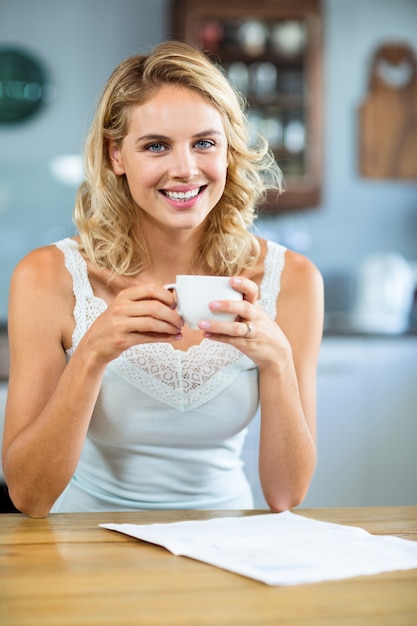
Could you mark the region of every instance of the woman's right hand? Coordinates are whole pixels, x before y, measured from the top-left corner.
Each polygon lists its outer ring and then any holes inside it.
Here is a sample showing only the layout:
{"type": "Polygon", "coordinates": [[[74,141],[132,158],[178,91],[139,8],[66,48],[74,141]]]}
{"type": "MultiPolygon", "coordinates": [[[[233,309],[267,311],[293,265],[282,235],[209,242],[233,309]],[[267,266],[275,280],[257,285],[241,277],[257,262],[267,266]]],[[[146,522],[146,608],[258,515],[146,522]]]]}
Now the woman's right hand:
{"type": "Polygon", "coordinates": [[[105,312],[98,317],[87,332],[84,339],[95,353],[98,359],[107,362],[117,358],[122,352],[135,345],[142,343],[175,341],[182,338],[181,329],[184,323],[176,308],[175,298],[173,294],[162,286],[150,282],[122,289],[116,296],[105,312]]]}

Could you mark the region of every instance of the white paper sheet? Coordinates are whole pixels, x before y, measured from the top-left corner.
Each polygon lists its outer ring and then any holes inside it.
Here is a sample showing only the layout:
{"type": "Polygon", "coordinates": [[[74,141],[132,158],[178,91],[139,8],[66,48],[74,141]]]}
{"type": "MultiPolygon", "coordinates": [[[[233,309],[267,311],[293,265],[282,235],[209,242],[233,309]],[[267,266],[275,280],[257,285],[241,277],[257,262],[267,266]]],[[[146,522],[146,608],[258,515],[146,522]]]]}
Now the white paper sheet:
{"type": "Polygon", "coordinates": [[[147,525],[123,524],[99,524],[104,528],[117,531],[164,547],[174,554],[189,557],[263,582],[269,585],[292,585],[374,574],[387,571],[417,568],[417,542],[389,536],[373,536],[363,529],[354,527],[314,520],[287,511],[282,513],[271,513],[242,517],[230,517],[147,525]]]}

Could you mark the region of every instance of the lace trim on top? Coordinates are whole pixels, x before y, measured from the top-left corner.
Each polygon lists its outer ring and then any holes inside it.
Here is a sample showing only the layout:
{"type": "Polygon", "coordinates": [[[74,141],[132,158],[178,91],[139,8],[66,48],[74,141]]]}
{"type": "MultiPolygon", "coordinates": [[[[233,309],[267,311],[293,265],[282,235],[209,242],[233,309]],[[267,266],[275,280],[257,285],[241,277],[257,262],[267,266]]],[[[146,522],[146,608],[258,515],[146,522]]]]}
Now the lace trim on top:
{"type": "MultiPolygon", "coordinates": [[[[113,372],[144,392],[182,411],[190,410],[208,401],[226,388],[236,379],[240,371],[256,367],[253,361],[234,347],[204,338],[201,343],[192,347],[185,351],[174,348],[171,344],[161,342],[134,346],[130,348],[108,365],[108,371],[113,372]]],[[[75,324],[71,348],[66,351],[68,358],[72,356],[81,338],[97,317],[106,310],[107,305],[102,299],[95,296],[89,279],[86,261],[79,252],[77,242],[68,238],[54,244],[64,253],[65,265],[73,279],[73,289],[75,298],[74,315],[75,324]]],[[[264,274],[260,291],[260,303],[273,319],[276,315],[276,303],[280,288],[280,278],[284,264],[285,248],[273,242],[269,242],[264,265],[264,274]]]]}

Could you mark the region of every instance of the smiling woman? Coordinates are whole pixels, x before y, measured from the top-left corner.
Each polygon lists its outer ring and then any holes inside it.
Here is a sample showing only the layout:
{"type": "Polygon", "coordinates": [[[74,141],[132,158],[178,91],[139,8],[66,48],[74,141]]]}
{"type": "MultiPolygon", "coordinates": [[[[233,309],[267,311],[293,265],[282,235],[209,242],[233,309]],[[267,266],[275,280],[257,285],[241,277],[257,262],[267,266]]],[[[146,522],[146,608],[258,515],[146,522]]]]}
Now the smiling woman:
{"type": "Polygon", "coordinates": [[[251,234],[256,207],[272,180],[280,192],[280,172],[264,139],[252,146],[243,104],[219,68],[201,53],[180,42],[166,42],[147,55],[130,57],[116,68],[104,88],[86,144],[85,178],[78,191],[74,215],[79,235],[33,251],[16,267],[11,283],[9,315],[10,365],[9,390],[3,448],[3,468],[15,507],[31,516],[44,516],[52,511],[78,511],[154,509],[233,509],[253,507],[253,496],[240,458],[248,426],[260,407],[259,475],[267,504],[275,511],[297,505],[306,494],[315,466],[315,375],[323,322],[323,287],[319,272],[307,258],[251,234]],[[223,276],[235,296],[214,295],[209,300],[207,317],[188,325],[178,309],[175,295],[168,287],[183,275],[223,276]]]}
{"type": "MultiPolygon", "coordinates": [[[[246,228],[254,221],[256,204],[261,201],[268,187],[281,189],[281,174],[267,143],[260,136],[257,148],[250,148],[248,123],[243,111],[244,103],[226,79],[222,71],[203,55],[187,45],[176,42],[168,42],[155,49],[151,55],[130,57],[116,68],[105,87],[86,145],[86,183],[81,187],[75,209],[75,219],[80,232],[82,249],[99,263],[118,271],[133,273],[141,269],[142,258],[133,258],[133,244],[132,231],[144,254],[148,247],[144,239],[142,229],[137,227],[138,215],[135,207],[128,213],[125,206],[131,206],[132,193],[122,164],[111,164],[116,177],[112,177],[109,168],[111,157],[127,151],[126,142],[140,153],[147,151],[154,157],[167,153],[167,141],[181,119],[190,125],[197,112],[195,104],[199,103],[201,125],[182,129],[182,142],[186,136],[199,147],[199,153],[212,152],[221,139],[227,143],[227,181],[218,206],[208,217],[209,229],[201,247],[203,251],[198,260],[210,272],[228,274],[241,271],[252,255],[255,241],[246,228]],[[171,89],[169,99],[165,100],[158,91],[162,89],[171,89]],[[138,121],[142,132],[134,135],[132,127],[138,121]],[[146,126],[144,120],[151,122],[152,112],[154,116],[154,126],[146,126]],[[119,204],[116,223],[115,201],[119,204]],[[187,111],[185,107],[183,94],[187,95],[187,111]],[[169,133],[160,132],[163,124],[169,133]],[[171,101],[171,94],[177,94],[175,101],[171,101]],[[203,114],[210,114],[202,124],[203,114]],[[94,230],[90,232],[89,225],[94,222],[94,230]],[[240,230],[240,237],[235,237],[236,229],[240,230]],[[101,223],[103,227],[102,237],[100,231],[101,223]]],[[[185,168],[185,181],[189,182],[187,155],[177,150],[174,155],[177,159],[176,168],[185,168]]]]}
{"type": "Polygon", "coordinates": [[[141,231],[146,232],[149,224],[157,222],[159,227],[178,229],[178,234],[202,224],[220,200],[225,190],[228,155],[228,147],[221,114],[199,94],[187,88],[168,85],[161,87],[154,96],[143,104],[133,108],[130,113],[129,129],[121,144],[113,140],[109,144],[109,153],[114,173],[119,176],[125,175],[133,200],[140,209],[139,215],[141,231]],[[176,119],[175,130],[172,125],[172,119],[176,119]]]}

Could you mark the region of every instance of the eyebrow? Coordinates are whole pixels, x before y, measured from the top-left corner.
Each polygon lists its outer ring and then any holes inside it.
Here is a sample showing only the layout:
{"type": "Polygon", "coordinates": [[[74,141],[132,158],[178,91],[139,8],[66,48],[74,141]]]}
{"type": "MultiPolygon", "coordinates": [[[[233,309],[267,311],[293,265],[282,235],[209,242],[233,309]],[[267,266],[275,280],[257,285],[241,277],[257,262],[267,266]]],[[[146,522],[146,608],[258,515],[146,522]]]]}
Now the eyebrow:
{"type": "MultiPolygon", "coordinates": [[[[138,144],[142,142],[151,141],[169,141],[170,137],[160,134],[155,134],[151,133],[138,137],[135,143],[138,144]]],[[[206,137],[212,135],[222,136],[224,134],[220,131],[215,129],[208,129],[195,134],[192,137],[192,139],[196,139],[206,137]]]]}

